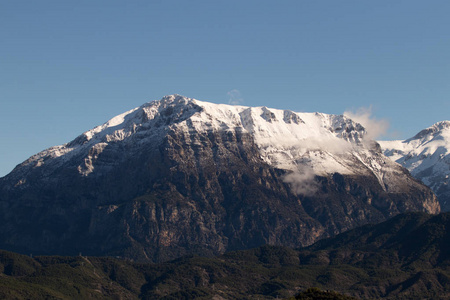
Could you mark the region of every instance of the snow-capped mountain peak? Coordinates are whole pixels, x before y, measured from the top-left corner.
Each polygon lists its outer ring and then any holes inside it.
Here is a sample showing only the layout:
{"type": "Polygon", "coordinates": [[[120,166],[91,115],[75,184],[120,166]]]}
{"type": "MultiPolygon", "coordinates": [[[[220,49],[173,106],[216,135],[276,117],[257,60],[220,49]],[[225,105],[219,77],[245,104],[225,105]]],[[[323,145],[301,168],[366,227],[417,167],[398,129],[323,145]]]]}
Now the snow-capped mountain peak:
{"type": "Polygon", "coordinates": [[[50,148],[35,155],[20,165],[14,174],[17,178],[18,185],[23,184],[23,177],[32,169],[47,166],[46,173],[76,161],[78,173],[83,176],[88,176],[98,170],[100,175],[106,172],[122,159],[122,155],[117,154],[120,148],[133,153],[143,145],[160,143],[170,131],[175,131],[182,135],[186,144],[198,144],[202,142],[192,138],[192,132],[206,135],[210,132],[227,132],[232,135],[241,134],[250,135],[258,148],[260,157],[268,164],[274,167],[301,174],[308,172],[314,175],[324,176],[335,173],[360,175],[370,173],[375,175],[384,189],[395,190],[396,184],[393,174],[397,172],[387,159],[379,153],[373,143],[365,143],[366,132],[363,126],[342,115],[331,115],[320,113],[301,113],[264,107],[248,107],[209,103],[177,95],[170,95],[128,111],[113,118],[105,123],[82,134],[67,144],[50,148]],[[102,155],[105,150],[115,154],[102,155]],[[103,156],[116,158],[104,159],[99,159],[103,156]]]}
{"type": "Polygon", "coordinates": [[[450,121],[441,121],[421,131],[413,137],[404,141],[379,141],[385,155],[389,157],[409,170],[413,176],[421,180],[433,190],[438,196],[443,210],[450,210],[450,188],[449,184],[450,170],[450,121]]]}
{"type": "Polygon", "coordinates": [[[441,121],[421,131],[413,137],[404,142],[408,142],[414,140],[429,140],[438,135],[444,136],[448,136],[449,133],[450,135],[450,121],[441,121]]]}

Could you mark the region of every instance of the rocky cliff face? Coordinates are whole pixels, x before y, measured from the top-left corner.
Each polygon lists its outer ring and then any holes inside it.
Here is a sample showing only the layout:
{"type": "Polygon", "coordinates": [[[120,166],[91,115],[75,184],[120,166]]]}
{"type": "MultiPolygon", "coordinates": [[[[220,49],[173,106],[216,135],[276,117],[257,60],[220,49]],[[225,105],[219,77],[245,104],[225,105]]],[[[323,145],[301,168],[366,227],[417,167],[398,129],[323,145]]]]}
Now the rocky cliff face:
{"type": "Polygon", "coordinates": [[[161,261],[192,253],[210,255],[267,244],[299,247],[363,224],[382,221],[404,211],[439,212],[439,205],[430,189],[411,177],[407,171],[381,154],[378,144],[364,139],[365,128],[344,117],[320,114],[304,114],[265,108],[253,108],[212,104],[174,95],[143,105],[83,134],[70,143],[48,149],[28,159],[0,181],[0,248],[26,253],[116,255],[142,260],[161,261]]]}
{"type": "Polygon", "coordinates": [[[434,191],[438,197],[442,211],[450,211],[450,150],[450,121],[443,121],[437,123],[430,127],[421,131],[415,136],[404,141],[384,141],[380,142],[383,148],[384,154],[408,169],[414,177],[420,180],[434,191]]]}

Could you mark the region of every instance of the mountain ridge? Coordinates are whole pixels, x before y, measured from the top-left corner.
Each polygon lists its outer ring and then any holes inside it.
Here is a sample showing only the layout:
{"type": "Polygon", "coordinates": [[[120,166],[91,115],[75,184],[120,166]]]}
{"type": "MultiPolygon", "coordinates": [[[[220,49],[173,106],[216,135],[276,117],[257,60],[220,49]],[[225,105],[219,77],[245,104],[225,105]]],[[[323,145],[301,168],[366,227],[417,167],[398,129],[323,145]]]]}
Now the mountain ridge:
{"type": "MultiPolygon", "coordinates": [[[[316,168],[315,173],[320,175],[331,174],[335,172],[352,174],[353,161],[346,164],[341,161],[336,161],[334,154],[342,154],[354,147],[367,148],[376,147],[375,144],[365,147],[368,143],[364,143],[365,130],[363,126],[342,115],[331,115],[320,113],[297,113],[287,110],[268,109],[267,107],[250,107],[215,104],[200,101],[178,95],[168,95],[159,100],[152,101],[114,117],[102,125],[96,127],[82,134],[69,143],[47,149],[33,156],[17,167],[21,168],[29,166],[33,168],[41,167],[47,159],[77,155],[82,150],[89,146],[88,154],[83,153],[84,162],[77,167],[79,173],[85,176],[93,172],[95,161],[107,145],[111,142],[117,142],[144,133],[147,139],[155,138],[155,133],[147,136],[150,130],[169,130],[163,125],[177,125],[182,122],[192,120],[187,126],[188,132],[193,125],[197,131],[219,130],[231,130],[235,128],[240,128],[254,136],[264,161],[278,168],[296,171],[297,161],[291,162],[298,156],[307,156],[302,160],[312,160],[310,168],[316,168]],[[316,152],[321,152],[319,159],[315,159],[314,155],[304,155],[307,151],[316,152]],[[301,129],[288,127],[291,123],[304,125],[301,129]],[[282,144],[281,149],[276,149],[275,144],[282,144]],[[274,125],[282,124],[288,126],[267,126],[267,124],[274,125]],[[303,143],[307,145],[299,147],[295,146],[303,143]],[[164,118],[168,116],[175,117],[174,119],[164,118]],[[302,119],[308,119],[307,123],[302,119]]],[[[353,156],[378,177],[381,187],[386,188],[386,184],[382,178],[385,174],[379,174],[379,164],[386,164],[386,161],[378,162],[369,162],[359,155],[353,156]]],[[[16,185],[24,184],[18,179],[16,185]]]]}

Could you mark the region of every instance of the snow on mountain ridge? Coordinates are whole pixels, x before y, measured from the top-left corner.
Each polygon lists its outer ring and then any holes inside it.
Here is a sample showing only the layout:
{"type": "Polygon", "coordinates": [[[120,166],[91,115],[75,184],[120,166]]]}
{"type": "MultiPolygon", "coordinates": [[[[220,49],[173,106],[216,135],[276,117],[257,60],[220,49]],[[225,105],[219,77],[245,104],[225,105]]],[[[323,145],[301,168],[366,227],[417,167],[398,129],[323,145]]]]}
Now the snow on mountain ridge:
{"type": "MultiPolygon", "coordinates": [[[[146,128],[150,127],[149,121],[155,118],[164,109],[185,106],[189,99],[178,95],[171,95],[159,100],[152,101],[114,117],[103,124],[96,127],[83,133],[70,142],[65,144],[51,147],[32,156],[16,167],[11,173],[19,177],[25,176],[28,168],[34,168],[49,164],[56,168],[61,166],[74,157],[80,156],[83,163],[78,167],[79,173],[87,177],[94,169],[92,165],[96,158],[91,155],[92,152],[97,153],[93,156],[98,156],[105,147],[96,146],[97,144],[112,143],[122,141],[138,132],[142,133],[146,128]]],[[[164,114],[169,115],[172,111],[166,112],[164,114]]],[[[154,133],[149,135],[153,137],[154,133]]]]}
{"type": "MultiPolygon", "coordinates": [[[[378,155],[372,145],[364,144],[365,129],[359,124],[342,115],[331,115],[320,113],[301,113],[264,107],[248,107],[209,103],[177,95],[169,95],[118,115],[105,123],[86,132],[67,144],[52,147],[33,156],[16,168],[22,169],[22,172],[16,172],[17,182],[21,183],[27,168],[37,168],[47,165],[54,169],[62,166],[74,157],[79,163],[77,170],[82,176],[89,176],[100,165],[97,161],[102,153],[118,143],[125,145],[121,147],[130,151],[151,140],[155,143],[160,140],[172,129],[184,133],[186,143],[197,143],[190,138],[190,132],[206,133],[210,131],[228,131],[232,134],[237,131],[241,131],[252,136],[260,151],[261,158],[267,163],[277,168],[288,170],[302,174],[310,169],[312,174],[323,175],[335,173],[348,174],[364,174],[368,172],[374,173],[383,188],[387,188],[386,179],[392,177],[393,168],[382,157],[378,155]]],[[[102,165],[106,168],[115,164],[113,159],[102,165]]],[[[115,156],[120,159],[121,154],[115,156]]]]}
{"type": "Polygon", "coordinates": [[[433,190],[437,194],[442,206],[444,210],[450,210],[450,201],[446,199],[450,198],[449,184],[450,170],[450,121],[441,121],[421,131],[413,137],[404,141],[379,141],[385,155],[409,170],[413,176],[421,180],[433,190]]]}
{"type": "Polygon", "coordinates": [[[192,127],[199,132],[205,132],[209,130],[235,130],[239,128],[252,135],[260,150],[261,156],[267,163],[278,168],[297,171],[299,165],[304,166],[306,163],[311,166],[316,174],[326,174],[336,172],[347,174],[354,173],[348,165],[344,165],[332,154],[341,154],[349,151],[353,147],[360,146],[365,132],[364,128],[360,125],[343,116],[330,115],[318,113],[296,113],[288,110],[270,109],[266,107],[256,107],[234,106],[222,104],[215,104],[194,100],[203,109],[189,118],[192,123],[192,127]],[[305,160],[305,155],[310,157],[305,160]]]}
{"type": "Polygon", "coordinates": [[[442,121],[437,123],[436,123],[429,127],[421,131],[413,137],[407,140],[406,141],[406,142],[419,139],[423,139],[423,138],[428,136],[430,138],[437,134],[441,134],[445,132],[449,129],[450,129],[450,121],[442,121]]]}

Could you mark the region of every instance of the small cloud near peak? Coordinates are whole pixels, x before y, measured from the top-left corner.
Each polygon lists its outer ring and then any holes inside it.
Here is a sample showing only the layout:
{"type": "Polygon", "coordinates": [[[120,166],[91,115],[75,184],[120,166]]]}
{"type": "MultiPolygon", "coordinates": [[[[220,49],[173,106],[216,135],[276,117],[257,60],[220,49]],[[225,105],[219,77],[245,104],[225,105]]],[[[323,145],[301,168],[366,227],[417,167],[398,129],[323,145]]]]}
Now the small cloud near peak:
{"type": "Polygon", "coordinates": [[[235,89],[228,91],[227,94],[229,98],[228,104],[233,105],[239,105],[243,103],[244,101],[244,100],[240,91],[236,89],[235,89]]]}
{"type": "Polygon", "coordinates": [[[366,130],[367,134],[366,138],[372,140],[376,139],[383,135],[385,135],[389,127],[389,122],[385,119],[376,119],[372,114],[372,106],[367,107],[363,107],[359,108],[355,111],[348,110],[344,112],[344,115],[356,122],[360,123],[366,130]]]}

